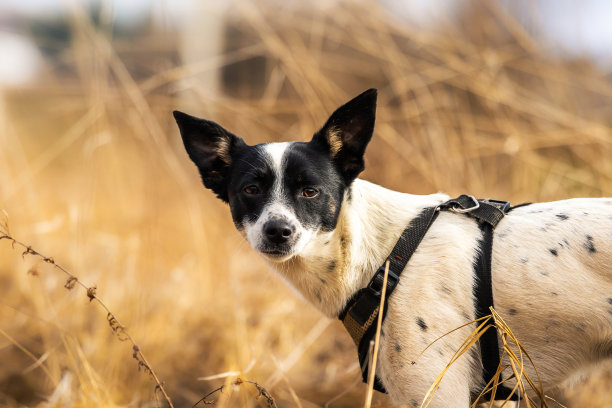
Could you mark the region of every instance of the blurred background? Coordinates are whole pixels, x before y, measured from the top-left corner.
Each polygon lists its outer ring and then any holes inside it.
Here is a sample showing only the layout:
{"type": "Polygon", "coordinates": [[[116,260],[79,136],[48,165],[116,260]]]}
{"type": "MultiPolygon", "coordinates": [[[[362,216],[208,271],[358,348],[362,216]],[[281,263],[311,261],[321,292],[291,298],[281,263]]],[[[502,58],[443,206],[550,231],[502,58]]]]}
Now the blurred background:
{"type": "MultiPolygon", "coordinates": [[[[454,195],[465,193],[519,202],[612,195],[612,3],[603,0],[473,1],[428,0],[330,1],[233,0],[224,2],[179,0],[95,1],[3,0],[0,6],[0,209],[7,211],[10,233],[69,269],[88,285],[97,284],[98,294],[137,341],[177,407],[190,406],[213,389],[240,376],[265,386],[281,407],[355,407],[363,404],[365,394],[352,341],[338,322],[324,318],[275,276],[234,230],[227,207],[202,187],[196,170],[184,152],[171,112],[175,108],[216,121],[253,144],[265,141],[308,140],[336,107],[369,87],[379,88],[377,125],[362,177],[393,189],[420,194],[442,191],[454,195]]],[[[137,370],[130,345],[116,340],[100,307],[89,301],[81,289],[65,290],[65,275],[0,241],[0,406],[13,407],[159,407],[151,377],[137,370]]],[[[594,372],[564,398],[569,407],[606,407],[612,370],[594,372]]],[[[215,395],[219,406],[265,406],[254,388],[243,384],[215,395]]],[[[391,406],[385,396],[377,394],[373,406],[391,406]]]]}

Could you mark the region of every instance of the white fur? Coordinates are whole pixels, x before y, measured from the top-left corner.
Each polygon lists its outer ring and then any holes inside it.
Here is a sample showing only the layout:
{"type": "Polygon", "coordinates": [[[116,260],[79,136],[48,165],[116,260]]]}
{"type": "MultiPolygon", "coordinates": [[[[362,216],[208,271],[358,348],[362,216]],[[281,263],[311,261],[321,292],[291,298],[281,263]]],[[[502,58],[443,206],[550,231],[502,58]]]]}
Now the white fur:
{"type": "MultiPolygon", "coordinates": [[[[492,259],[493,285],[495,306],[533,358],[546,388],[554,387],[594,360],[612,357],[612,306],[607,299],[612,298],[612,199],[577,199],[519,207],[507,215],[495,230],[492,259]],[[589,242],[596,248],[596,252],[589,251],[589,242]]],[[[389,301],[389,307],[383,329],[377,373],[395,403],[409,406],[419,406],[426,391],[473,328],[465,328],[443,338],[419,357],[419,353],[436,338],[474,318],[472,289],[474,284],[473,262],[481,232],[475,222],[466,216],[442,211],[404,270],[399,284],[389,301]],[[424,331],[416,322],[420,320],[428,326],[424,331]]],[[[358,179],[352,184],[351,199],[344,198],[336,230],[328,232],[311,231],[292,257],[270,264],[305,297],[331,318],[335,318],[352,294],[366,285],[375,271],[385,260],[405,226],[425,207],[436,205],[448,199],[445,194],[418,196],[400,193],[358,179]]],[[[482,386],[479,353],[465,354],[447,372],[430,407],[469,407],[471,392],[482,386]]],[[[280,163],[281,147],[270,147],[271,156],[280,163]]],[[[276,202],[270,206],[269,215],[278,211],[290,218],[290,210],[276,210],[276,202]]],[[[257,240],[246,234],[254,248],[257,240]]]]}

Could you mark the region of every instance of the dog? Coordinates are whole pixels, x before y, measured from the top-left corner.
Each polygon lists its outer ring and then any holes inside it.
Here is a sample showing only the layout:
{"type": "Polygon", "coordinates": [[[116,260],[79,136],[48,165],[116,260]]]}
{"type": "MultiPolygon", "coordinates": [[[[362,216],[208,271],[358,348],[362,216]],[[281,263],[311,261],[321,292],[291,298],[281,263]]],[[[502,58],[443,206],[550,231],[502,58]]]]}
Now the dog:
{"type": "MultiPolygon", "coordinates": [[[[228,204],[235,227],[270,266],[325,315],[336,319],[353,295],[366,286],[391,251],[404,229],[422,210],[448,201],[447,194],[413,195],[390,190],[358,178],[364,167],[364,153],[374,131],[377,91],[372,88],[338,108],[309,142],[267,143],[252,146],[215,123],[177,111],[173,112],[187,152],[199,171],[204,185],[228,204]]],[[[612,359],[612,198],[583,198],[521,206],[508,213],[494,230],[491,263],[494,305],[534,361],[545,390],[552,390],[595,364],[612,359]]],[[[474,327],[465,327],[439,339],[423,353],[430,342],[475,318],[474,268],[482,233],[475,219],[450,212],[441,212],[409,261],[393,294],[389,297],[386,315],[382,328],[376,373],[394,404],[419,407],[427,391],[474,327]]],[[[466,353],[448,368],[429,407],[468,407],[483,386],[481,356],[474,352],[466,353]]],[[[528,363],[525,370],[532,379],[537,377],[528,363]]]]}

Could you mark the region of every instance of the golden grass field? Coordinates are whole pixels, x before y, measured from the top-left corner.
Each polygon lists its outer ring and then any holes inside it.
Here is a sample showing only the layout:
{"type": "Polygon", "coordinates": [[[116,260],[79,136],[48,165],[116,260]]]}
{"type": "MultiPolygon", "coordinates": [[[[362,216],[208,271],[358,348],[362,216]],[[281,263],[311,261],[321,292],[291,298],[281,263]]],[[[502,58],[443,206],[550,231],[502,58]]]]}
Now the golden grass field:
{"type": "MultiPolygon", "coordinates": [[[[259,383],[272,395],[279,407],[362,407],[367,386],[361,384],[354,346],[340,323],[323,317],[270,272],[234,229],[226,206],[202,187],[196,170],[185,154],[170,111],[178,109],[217,121],[251,142],[309,139],[335,107],[371,86],[380,89],[376,132],[367,154],[364,178],[393,189],[421,194],[443,191],[453,195],[465,193],[520,202],[612,195],[612,82],[588,61],[563,61],[493,1],[467,3],[458,22],[427,29],[400,24],[376,5],[363,2],[342,3],[317,13],[305,7],[241,1],[232,13],[233,26],[248,39],[240,47],[187,66],[172,59],[138,62],[148,70],[136,76],[121,51],[143,48],[153,51],[161,43],[149,37],[119,42],[77,10],[70,13],[71,40],[59,57],[75,73],[64,75],[50,61],[37,85],[16,89],[0,89],[0,209],[6,210],[11,235],[65,267],[88,287],[96,284],[98,296],[136,341],[176,407],[189,407],[217,387],[228,383],[223,392],[208,397],[222,407],[267,405],[253,385],[230,386],[237,377],[259,383]],[[264,82],[215,93],[198,82],[198,75],[253,56],[266,57],[264,82]]],[[[0,241],[0,407],[149,407],[166,406],[150,375],[137,365],[130,341],[119,341],[109,326],[105,309],[89,300],[83,287],[64,288],[68,276],[5,239],[0,241]]],[[[609,407],[612,368],[603,368],[568,396],[567,407],[609,407]]],[[[373,407],[391,406],[386,396],[375,394],[373,407]]]]}

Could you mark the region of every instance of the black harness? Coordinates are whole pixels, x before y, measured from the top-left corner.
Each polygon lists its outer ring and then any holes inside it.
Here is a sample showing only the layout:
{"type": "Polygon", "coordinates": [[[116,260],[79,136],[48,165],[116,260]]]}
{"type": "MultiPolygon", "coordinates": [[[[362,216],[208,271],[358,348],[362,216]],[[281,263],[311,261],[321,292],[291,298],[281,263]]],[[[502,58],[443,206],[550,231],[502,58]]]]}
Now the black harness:
{"type": "MultiPolygon", "coordinates": [[[[467,215],[476,219],[482,232],[479,255],[474,263],[476,282],[474,290],[476,318],[480,318],[490,314],[489,309],[493,304],[491,273],[491,258],[493,235],[493,230],[506,213],[512,209],[509,202],[493,200],[476,200],[473,196],[463,195],[436,206],[423,209],[419,215],[412,220],[401,236],[383,265],[377,271],[366,287],[361,289],[354,294],[340,314],[339,318],[357,345],[359,361],[363,376],[363,381],[367,383],[368,373],[368,359],[370,347],[376,331],[376,322],[378,317],[386,263],[390,262],[382,317],[384,320],[387,309],[387,301],[399,282],[400,276],[412,255],[441,211],[450,211],[467,215]]],[[[485,385],[493,378],[500,361],[496,327],[490,327],[479,339],[483,369],[483,379],[485,385]]],[[[497,387],[495,399],[506,399],[509,395],[513,401],[519,397],[502,384],[497,387]]],[[[374,390],[387,393],[379,378],[375,377],[374,390]]],[[[491,398],[491,390],[484,394],[485,398],[491,398]]]]}

